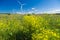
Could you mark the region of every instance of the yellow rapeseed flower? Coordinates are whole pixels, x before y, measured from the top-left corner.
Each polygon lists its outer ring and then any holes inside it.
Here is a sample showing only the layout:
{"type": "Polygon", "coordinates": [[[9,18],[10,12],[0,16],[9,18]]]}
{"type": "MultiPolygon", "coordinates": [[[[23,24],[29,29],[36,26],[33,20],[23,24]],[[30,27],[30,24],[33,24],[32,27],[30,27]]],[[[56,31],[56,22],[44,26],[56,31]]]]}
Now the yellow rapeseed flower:
{"type": "Polygon", "coordinates": [[[5,24],[0,22],[0,26],[3,25],[5,24]]]}
{"type": "Polygon", "coordinates": [[[43,40],[49,40],[47,38],[43,38],[43,40]]]}

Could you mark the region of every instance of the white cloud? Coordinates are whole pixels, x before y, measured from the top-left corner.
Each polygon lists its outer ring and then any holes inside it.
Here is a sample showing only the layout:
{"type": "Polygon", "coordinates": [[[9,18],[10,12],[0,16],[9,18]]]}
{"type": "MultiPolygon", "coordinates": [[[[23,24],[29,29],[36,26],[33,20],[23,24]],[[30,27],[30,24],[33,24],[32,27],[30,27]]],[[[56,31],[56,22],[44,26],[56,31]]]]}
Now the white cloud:
{"type": "Polygon", "coordinates": [[[60,9],[57,9],[53,10],[49,11],[49,12],[54,13],[60,13],[60,9]]]}
{"type": "Polygon", "coordinates": [[[32,8],[33,11],[35,8],[32,8]]]}

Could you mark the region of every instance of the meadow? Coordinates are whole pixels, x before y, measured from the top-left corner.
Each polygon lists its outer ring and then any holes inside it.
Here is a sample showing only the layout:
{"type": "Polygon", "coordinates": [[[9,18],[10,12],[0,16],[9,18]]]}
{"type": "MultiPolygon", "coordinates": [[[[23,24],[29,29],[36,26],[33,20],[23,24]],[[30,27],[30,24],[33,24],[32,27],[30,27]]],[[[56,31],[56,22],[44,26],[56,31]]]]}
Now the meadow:
{"type": "Polygon", "coordinates": [[[0,40],[60,40],[60,15],[52,14],[40,14],[42,15],[38,14],[34,15],[33,13],[33,15],[29,14],[21,15],[23,14],[10,14],[12,15],[8,14],[10,15],[6,14],[0,14],[0,40]]]}

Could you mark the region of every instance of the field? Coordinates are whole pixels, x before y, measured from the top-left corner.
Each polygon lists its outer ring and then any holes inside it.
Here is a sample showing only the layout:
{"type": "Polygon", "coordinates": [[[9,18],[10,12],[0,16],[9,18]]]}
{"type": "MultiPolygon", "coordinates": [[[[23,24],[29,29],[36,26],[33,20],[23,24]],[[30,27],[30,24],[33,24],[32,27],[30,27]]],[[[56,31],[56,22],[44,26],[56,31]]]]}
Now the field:
{"type": "Polygon", "coordinates": [[[55,14],[46,14],[42,15],[44,14],[39,15],[35,14],[37,15],[32,14],[34,15],[29,14],[25,15],[19,14],[10,14],[12,15],[8,14],[10,15],[6,14],[0,14],[0,40],[60,40],[60,15],[55,15],[57,14],[53,15],[55,14]]]}

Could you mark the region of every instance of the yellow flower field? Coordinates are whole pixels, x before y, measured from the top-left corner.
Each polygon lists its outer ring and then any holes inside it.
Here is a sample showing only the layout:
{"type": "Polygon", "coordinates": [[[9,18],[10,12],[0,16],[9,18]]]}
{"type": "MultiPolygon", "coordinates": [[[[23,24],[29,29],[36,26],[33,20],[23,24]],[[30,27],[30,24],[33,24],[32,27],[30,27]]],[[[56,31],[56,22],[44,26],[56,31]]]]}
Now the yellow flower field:
{"type": "Polygon", "coordinates": [[[44,15],[43,14],[41,15],[27,15],[13,14],[10,15],[4,14],[1,15],[0,13],[1,17],[0,15],[0,40],[60,40],[60,15],[56,15],[50,14],[52,15],[46,15],[48,14],[44,15]]]}

